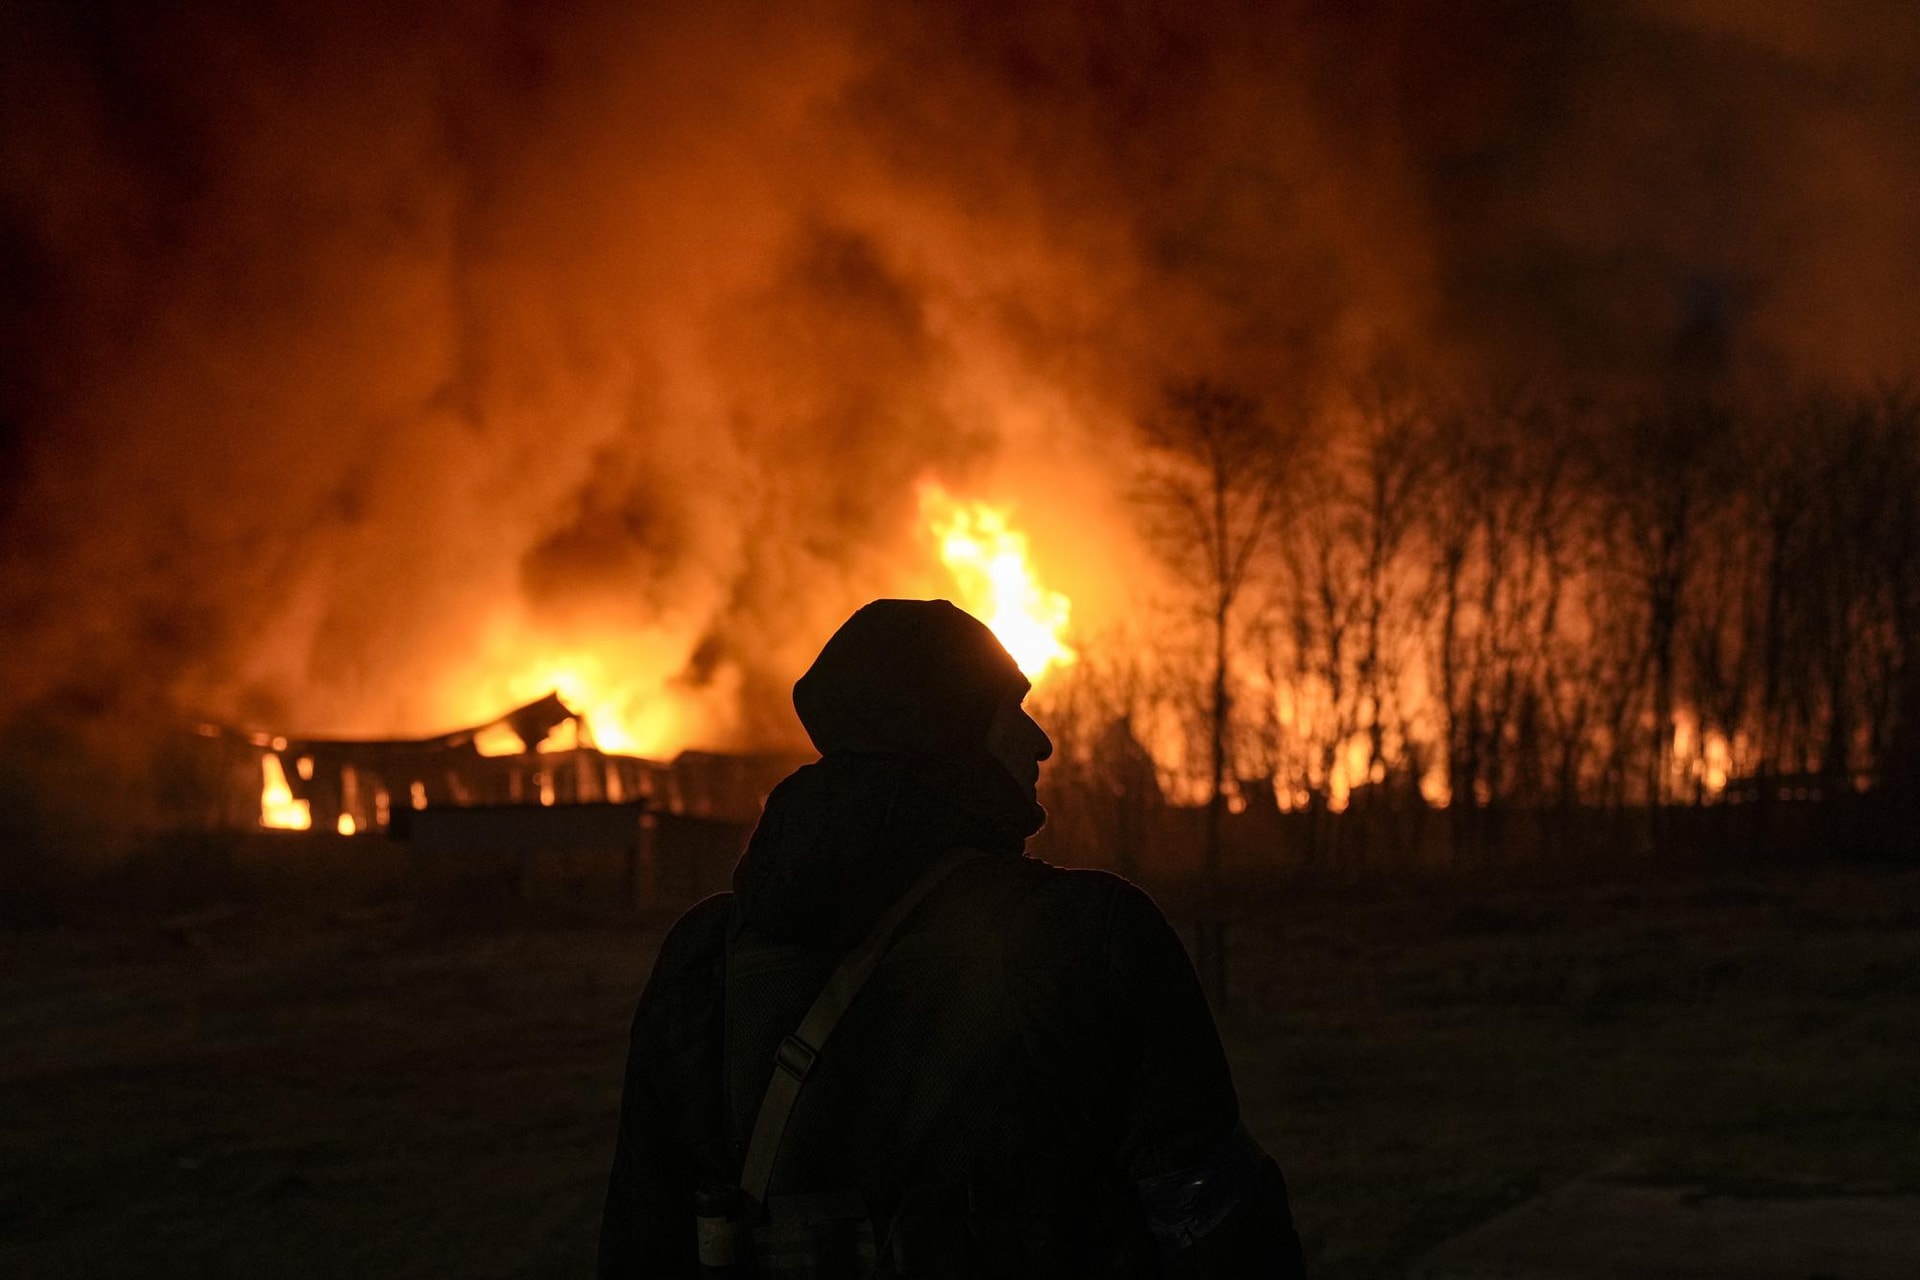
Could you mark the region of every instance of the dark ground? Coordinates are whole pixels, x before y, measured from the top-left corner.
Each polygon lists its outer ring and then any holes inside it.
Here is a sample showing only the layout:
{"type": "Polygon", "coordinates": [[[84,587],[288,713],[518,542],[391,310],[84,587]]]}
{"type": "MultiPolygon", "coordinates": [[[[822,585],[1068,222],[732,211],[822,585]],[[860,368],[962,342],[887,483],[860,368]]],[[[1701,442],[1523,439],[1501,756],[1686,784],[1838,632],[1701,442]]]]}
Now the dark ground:
{"type": "MultiPolygon", "coordinates": [[[[1802,874],[1634,879],[1579,887],[1305,889],[1277,895],[1232,935],[1236,1003],[1226,1033],[1249,1124],[1287,1169],[1316,1277],[1398,1276],[1422,1251],[1520,1201],[1595,1169],[1739,1184],[1920,1187],[1920,872],[1840,867],[1802,874]]],[[[480,937],[420,937],[399,907],[304,923],[216,913],[156,926],[0,937],[0,1276],[557,1276],[589,1273],[630,1012],[659,932],[535,923],[480,937]]]]}

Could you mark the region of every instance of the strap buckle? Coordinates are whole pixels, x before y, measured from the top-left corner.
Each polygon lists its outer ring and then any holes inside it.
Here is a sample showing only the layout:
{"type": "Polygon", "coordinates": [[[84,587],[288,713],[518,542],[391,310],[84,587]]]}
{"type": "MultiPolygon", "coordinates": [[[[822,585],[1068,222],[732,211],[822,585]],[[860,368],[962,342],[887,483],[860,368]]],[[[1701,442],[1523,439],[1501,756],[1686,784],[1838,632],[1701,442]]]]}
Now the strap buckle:
{"type": "Polygon", "coordinates": [[[818,1056],[818,1050],[801,1039],[794,1033],[784,1038],[775,1054],[775,1064],[797,1081],[804,1081],[818,1056]]]}

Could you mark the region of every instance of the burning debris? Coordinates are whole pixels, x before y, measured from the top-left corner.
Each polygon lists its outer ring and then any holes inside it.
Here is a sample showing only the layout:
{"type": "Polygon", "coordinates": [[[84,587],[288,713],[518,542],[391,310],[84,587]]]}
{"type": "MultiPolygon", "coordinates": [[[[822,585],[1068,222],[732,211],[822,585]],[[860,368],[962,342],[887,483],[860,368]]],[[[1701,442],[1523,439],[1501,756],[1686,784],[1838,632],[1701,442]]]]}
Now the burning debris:
{"type": "Polygon", "coordinates": [[[796,761],[784,755],[734,755],[688,751],[667,762],[598,748],[588,720],[555,692],[479,725],[419,739],[295,738],[205,724],[198,730],[203,752],[216,756],[217,797],[196,823],[216,829],[319,830],[348,835],[390,831],[399,811],[454,807],[640,804],[653,811],[734,822],[752,822],[767,791],[796,761]]]}

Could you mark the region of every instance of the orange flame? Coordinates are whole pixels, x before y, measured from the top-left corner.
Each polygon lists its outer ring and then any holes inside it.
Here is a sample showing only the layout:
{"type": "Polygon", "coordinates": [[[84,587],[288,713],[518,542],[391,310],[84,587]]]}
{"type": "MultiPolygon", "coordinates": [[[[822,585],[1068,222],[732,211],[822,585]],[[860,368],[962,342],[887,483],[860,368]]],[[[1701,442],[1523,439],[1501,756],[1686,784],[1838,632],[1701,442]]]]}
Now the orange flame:
{"type": "Polygon", "coordinates": [[[310,808],[308,801],[294,799],[279,755],[268,753],[262,756],[263,783],[261,797],[261,822],[263,827],[290,830],[309,830],[312,824],[310,808]]]}
{"type": "Polygon", "coordinates": [[[555,693],[585,719],[586,734],[568,725],[540,744],[525,743],[505,724],[489,725],[475,740],[475,749],[484,756],[517,755],[537,749],[548,752],[590,745],[611,753],[670,756],[684,746],[698,726],[702,710],[660,674],[678,669],[685,659],[646,636],[592,631],[561,645],[544,636],[513,629],[485,647],[471,675],[455,684],[454,704],[447,718],[476,722],[505,708],[555,693]]]}
{"type": "Polygon", "coordinates": [[[1011,526],[1006,511],[984,503],[956,501],[937,485],[927,484],[920,491],[921,514],[937,544],[942,561],[954,580],[961,606],[988,625],[1029,679],[1037,683],[1049,670],[1073,664],[1077,655],[1064,639],[1070,621],[1071,601],[1062,593],[1043,587],[1031,562],[1027,536],[1011,526]]]}
{"type": "MultiPolygon", "coordinates": [[[[473,747],[485,757],[593,746],[608,752],[667,758],[696,740],[723,715],[732,690],[721,685],[690,694],[670,674],[684,668],[692,645],[671,628],[637,633],[618,628],[593,627],[561,637],[528,620],[505,616],[490,624],[476,645],[467,670],[447,672],[441,720],[484,724],[504,708],[554,693],[583,716],[585,733],[567,727],[540,744],[523,742],[508,724],[491,723],[475,737],[473,747]]],[[[975,501],[960,501],[930,483],[919,490],[921,525],[950,581],[953,600],[988,625],[1031,681],[1077,660],[1066,640],[1072,604],[1066,595],[1043,585],[1031,558],[1027,534],[1013,526],[1006,508],[975,501]]],[[[404,803],[423,808],[425,797],[410,793],[404,803]]]]}

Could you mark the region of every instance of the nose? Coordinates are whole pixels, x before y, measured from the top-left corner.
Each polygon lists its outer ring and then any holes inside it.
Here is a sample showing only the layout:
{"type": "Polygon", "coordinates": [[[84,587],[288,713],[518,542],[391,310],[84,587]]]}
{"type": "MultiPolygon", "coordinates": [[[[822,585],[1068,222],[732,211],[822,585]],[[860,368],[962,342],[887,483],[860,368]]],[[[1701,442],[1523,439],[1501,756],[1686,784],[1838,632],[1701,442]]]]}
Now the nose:
{"type": "Polygon", "coordinates": [[[1054,749],[1052,741],[1042,727],[1029,714],[1028,721],[1032,726],[1034,734],[1037,739],[1036,756],[1036,761],[1044,761],[1050,758],[1054,749]]]}

